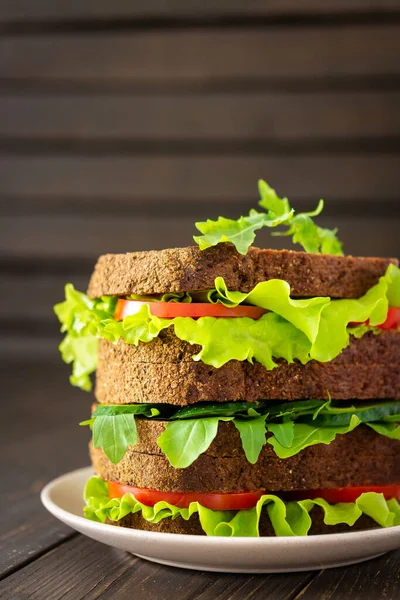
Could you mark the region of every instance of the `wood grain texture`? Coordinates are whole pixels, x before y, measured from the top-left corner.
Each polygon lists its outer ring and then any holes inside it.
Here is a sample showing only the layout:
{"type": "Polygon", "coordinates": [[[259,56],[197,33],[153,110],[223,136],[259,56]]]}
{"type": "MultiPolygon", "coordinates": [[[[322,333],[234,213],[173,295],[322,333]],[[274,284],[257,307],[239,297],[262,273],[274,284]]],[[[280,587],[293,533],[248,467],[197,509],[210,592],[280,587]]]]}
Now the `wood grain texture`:
{"type": "Polygon", "coordinates": [[[307,93],[303,92],[281,93],[268,92],[252,93],[242,92],[238,93],[148,94],[118,94],[105,91],[101,93],[70,94],[66,93],[48,94],[29,92],[17,95],[3,92],[0,96],[0,140],[52,140],[55,144],[65,141],[107,143],[111,141],[136,141],[138,146],[144,141],[208,141],[243,142],[260,141],[293,144],[341,141],[344,150],[352,138],[360,141],[371,138],[394,139],[400,135],[400,91],[375,92],[307,93]]]}
{"type": "Polygon", "coordinates": [[[335,600],[339,598],[348,598],[352,600],[375,600],[380,599],[395,600],[399,597],[400,574],[400,550],[383,555],[379,558],[360,564],[336,569],[322,571],[296,596],[294,600],[335,600]]]}
{"type": "Polygon", "coordinates": [[[53,305],[63,300],[64,296],[64,287],[67,280],[72,282],[76,288],[85,291],[87,287],[91,271],[89,267],[87,276],[75,274],[72,268],[69,274],[54,275],[44,274],[4,274],[0,279],[0,297],[7,297],[7,302],[0,302],[0,320],[13,321],[31,319],[37,323],[38,331],[43,321],[54,322],[54,332],[58,329],[56,317],[53,312],[53,305]]]}
{"type": "Polygon", "coordinates": [[[120,600],[130,600],[132,596],[149,600],[164,600],[170,592],[175,600],[185,600],[192,598],[203,600],[211,600],[224,599],[239,600],[250,597],[255,599],[262,598],[285,600],[292,598],[314,577],[314,573],[297,573],[281,575],[262,575],[218,574],[165,567],[145,561],[85,538],[80,537],[63,544],[20,571],[0,583],[0,593],[3,597],[24,598],[54,600],[88,600],[116,598],[120,600]]]}
{"type": "Polygon", "coordinates": [[[400,25],[366,25],[362,27],[349,25],[340,27],[314,28],[294,28],[276,27],[269,30],[260,28],[231,30],[227,29],[204,31],[200,29],[126,33],[126,32],[89,34],[30,36],[3,36],[0,40],[0,77],[9,81],[72,82],[87,85],[100,82],[151,83],[193,82],[197,84],[211,82],[279,80],[291,78],[297,81],[324,78],[325,82],[339,78],[399,75],[400,25]]]}
{"type": "Polygon", "coordinates": [[[6,22],[13,21],[24,22],[67,19],[91,19],[130,18],[144,17],[151,18],[163,18],[167,17],[194,18],[214,17],[225,18],[231,16],[261,16],[295,14],[336,14],[359,13],[366,14],[377,11],[381,13],[390,12],[396,12],[400,10],[397,0],[337,0],[333,3],[322,3],[318,0],[304,0],[300,3],[296,0],[248,0],[244,2],[240,0],[218,0],[206,3],[196,0],[170,0],[166,2],[162,0],[143,0],[132,3],[131,0],[115,0],[111,3],[107,0],[71,0],[67,3],[55,3],[51,0],[36,0],[34,6],[30,0],[0,0],[0,22],[6,22]]]}
{"type": "Polygon", "coordinates": [[[1,375],[4,403],[1,422],[2,456],[6,470],[7,486],[3,480],[2,498],[8,508],[0,512],[0,573],[5,574],[40,555],[48,548],[71,536],[71,530],[48,514],[41,505],[39,495],[41,488],[49,481],[64,471],[77,468],[88,463],[87,454],[87,435],[77,424],[89,409],[89,397],[68,385],[68,368],[61,364],[54,348],[53,361],[51,355],[39,367],[25,362],[11,363],[3,355],[1,375]]]}
{"type": "Polygon", "coordinates": [[[304,153],[273,156],[256,154],[251,156],[245,154],[222,156],[211,153],[204,155],[189,155],[183,151],[183,155],[116,155],[30,155],[0,156],[0,197],[7,197],[51,197],[88,199],[94,206],[98,200],[107,199],[135,198],[146,203],[151,199],[166,200],[165,216],[168,214],[168,205],[176,201],[190,202],[195,199],[210,203],[222,198],[232,201],[244,200],[255,204],[258,199],[256,182],[262,176],[281,193],[287,195],[294,204],[300,198],[311,200],[310,205],[313,209],[320,196],[330,203],[352,199],[374,200],[385,199],[397,199],[400,186],[400,173],[397,154],[308,154],[304,153]]]}
{"type": "MultiPolygon", "coordinates": [[[[112,217],[108,215],[77,220],[74,216],[48,217],[44,216],[23,218],[15,217],[2,217],[0,222],[3,233],[0,239],[0,254],[5,259],[16,259],[29,261],[67,259],[76,261],[85,260],[84,273],[88,271],[88,263],[93,264],[100,254],[126,252],[186,246],[192,244],[192,235],[196,233],[192,218],[178,218],[170,219],[166,217],[130,218],[116,215],[112,217]]],[[[363,256],[399,256],[398,218],[389,214],[384,218],[374,220],[361,217],[327,219],[319,218],[320,226],[339,227],[340,237],[344,242],[345,253],[363,256]]],[[[270,232],[263,230],[257,234],[256,242],[259,247],[292,248],[288,239],[271,237],[270,232]]]]}

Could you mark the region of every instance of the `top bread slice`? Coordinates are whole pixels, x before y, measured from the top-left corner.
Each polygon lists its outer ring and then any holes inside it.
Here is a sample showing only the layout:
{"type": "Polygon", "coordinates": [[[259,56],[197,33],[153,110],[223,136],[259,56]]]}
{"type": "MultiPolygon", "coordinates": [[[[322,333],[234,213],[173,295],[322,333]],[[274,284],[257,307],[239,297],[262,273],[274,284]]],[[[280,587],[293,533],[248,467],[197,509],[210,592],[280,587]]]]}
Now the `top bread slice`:
{"type": "Polygon", "coordinates": [[[229,290],[249,292],[260,282],[276,278],[285,280],[290,284],[292,297],[328,296],[334,298],[358,298],[379,281],[379,277],[383,275],[390,263],[398,264],[397,259],[323,255],[283,250],[260,249],[252,246],[246,255],[239,254],[231,243],[223,243],[203,251],[196,246],[153,251],[103,255],[99,257],[88,288],[88,295],[92,298],[98,298],[104,295],[125,296],[132,294],[147,295],[174,292],[198,291],[214,288],[215,277],[222,276],[229,290]]]}

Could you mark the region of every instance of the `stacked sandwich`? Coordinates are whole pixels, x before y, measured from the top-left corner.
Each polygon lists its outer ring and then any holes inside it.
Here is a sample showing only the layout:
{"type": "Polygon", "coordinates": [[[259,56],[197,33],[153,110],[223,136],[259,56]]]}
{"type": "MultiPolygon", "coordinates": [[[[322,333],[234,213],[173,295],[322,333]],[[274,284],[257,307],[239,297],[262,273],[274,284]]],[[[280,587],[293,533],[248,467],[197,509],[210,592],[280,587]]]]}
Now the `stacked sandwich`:
{"type": "Polygon", "coordinates": [[[227,219],[197,224],[203,235],[195,239],[200,246],[99,257],[86,295],[67,285],[66,300],[55,308],[66,335],[60,347],[64,360],[73,364],[71,383],[90,390],[90,373],[96,369],[96,386],[91,418],[83,423],[92,429],[90,453],[96,475],[87,482],[85,515],[91,519],[127,527],[174,533],[243,536],[327,533],[370,527],[400,525],[400,426],[400,330],[400,272],[394,259],[343,257],[334,232],[317,228],[309,215],[294,215],[286,200],[278,199],[268,187],[267,213],[253,212],[235,222],[227,219]],[[257,228],[284,224],[303,246],[317,243],[312,252],[263,250],[250,246],[257,228]],[[313,237],[307,242],[304,221],[313,237]],[[321,254],[328,246],[333,254],[321,254]]]}

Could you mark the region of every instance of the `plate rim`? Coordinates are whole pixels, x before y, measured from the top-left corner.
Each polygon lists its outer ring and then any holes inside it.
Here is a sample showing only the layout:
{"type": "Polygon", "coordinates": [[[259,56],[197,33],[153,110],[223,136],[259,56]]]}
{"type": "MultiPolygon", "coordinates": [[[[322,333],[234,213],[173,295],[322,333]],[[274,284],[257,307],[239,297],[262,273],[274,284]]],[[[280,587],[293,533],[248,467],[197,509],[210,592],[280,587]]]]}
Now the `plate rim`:
{"type": "Polygon", "coordinates": [[[47,483],[41,491],[40,498],[44,507],[54,516],[65,523],[64,516],[70,521],[71,517],[81,523],[87,528],[93,531],[103,528],[112,529],[114,534],[124,538],[134,537],[138,539],[142,538],[148,540],[167,539],[178,544],[183,537],[186,543],[195,545],[199,543],[213,545],[233,545],[245,548],[247,546],[255,544],[273,549],[274,546],[292,546],[300,548],[304,546],[310,547],[319,545],[323,541],[329,545],[335,545],[339,542],[358,542],[367,541],[371,543],[382,538],[396,537],[400,535],[400,526],[396,526],[359,531],[339,533],[321,534],[309,536],[280,536],[240,537],[210,536],[201,536],[190,534],[181,534],[165,532],[155,532],[114,526],[109,524],[92,521],[67,510],[61,507],[52,499],[51,495],[58,486],[64,482],[84,475],[88,477],[95,474],[91,465],[70,471],[59,476],[47,483]]]}

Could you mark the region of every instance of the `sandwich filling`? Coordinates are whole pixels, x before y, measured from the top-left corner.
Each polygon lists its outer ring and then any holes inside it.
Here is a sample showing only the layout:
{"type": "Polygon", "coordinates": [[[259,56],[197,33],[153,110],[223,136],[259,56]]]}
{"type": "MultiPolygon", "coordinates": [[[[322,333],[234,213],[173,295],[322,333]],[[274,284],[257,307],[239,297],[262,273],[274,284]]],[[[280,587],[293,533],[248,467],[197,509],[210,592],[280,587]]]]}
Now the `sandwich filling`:
{"type": "Polygon", "coordinates": [[[400,474],[397,455],[400,442],[400,388],[398,361],[400,342],[400,270],[395,259],[345,257],[335,231],[318,227],[312,220],[324,208],[322,200],[314,212],[296,214],[287,201],[261,180],[259,184],[261,209],[235,220],[222,217],[195,224],[201,235],[193,237],[199,247],[99,257],[87,295],[66,284],[64,301],[54,307],[65,336],[59,347],[63,360],[72,366],[71,383],[89,392],[92,386],[91,375],[96,370],[96,400],[90,418],[80,424],[91,428],[90,456],[97,475],[88,481],[85,491],[85,517],[100,522],[151,530],[219,536],[304,535],[371,527],[400,525],[400,474]],[[301,253],[251,248],[257,229],[285,227],[274,235],[288,235],[307,252],[301,253]]]}
{"type": "Polygon", "coordinates": [[[384,493],[370,492],[363,492],[352,502],[344,502],[330,503],[321,497],[314,497],[298,500],[285,500],[274,494],[262,494],[253,507],[236,510],[214,510],[206,507],[198,500],[191,501],[188,506],[182,507],[164,500],[154,503],[141,501],[130,491],[120,495],[125,490],[117,490],[97,476],[88,481],[85,491],[85,517],[100,522],[118,522],[132,514],[139,513],[142,518],[151,523],[158,523],[166,519],[175,519],[180,516],[185,522],[197,514],[203,531],[206,535],[213,536],[238,537],[245,536],[256,537],[260,536],[260,521],[262,513],[266,513],[276,536],[306,536],[312,525],[312,518],[310,514],[315,507],[322,509],[324,523],[328,526],[345,524],[351,527],[364,515],[370,518],[382,528],[400,524],[400,504],[395,498],[385,499],[384,493]]]}
{"type": "Polygon", "coordinates": [[[92,429],[94,448],[101,448],[110,461],[115,464],[121,461],[129,447],[135,447],[139,442],[136,418],[162,422],[163,430],[157,440],[157,445],[174,468],[186,468],[208,449],[217,435],[220,422],[231,422],[239,432],[243,451],[249,463],[255,464],[265,443],[271,444],[276,456],[283,459],[293,456],[310,446],[318,444],[330,444],[337,436],[349,433],[361,424],[388,438],[400,440],[400,401],[389,401],[377,403],[360,403],[356,406],[343,402],[334,404],[330,401],[310,400],[275,403],[270,401],[248,402],[201,403],[180,408],[162,404],[112,405],[96,404],[90,420],[81,422],[92,429]]]}
{"type": "MultiPolygon", "coordinates": [[[[214,289],[205,293],[206,304],[234,310],[245,305],[268,311],[257,318],[245,316],[201,316],[197,318],[186,316],[163,318],[156,316],[151,309],[152,303],[143,299],[134,314],[123,315],[127,311],[118,298],[109,296],[95,300],[74,289],[70,283],[66,287],[66,300],[54,307],[66,335],[59,347],[64,362],[72,364],[71,383],[86,390],[91,390],[90,374],[96,370],[98,355],[98,339],[103,338],[115,344],[121,339],[127,344],[149,343],[165,329],[172,328],[176,337],[202,349],[192,359],[219,368],[231,360],[258,362],[270,371],[277,366],[277,358],[290,363],[296,360],[303,365],[314,359],[320,362],[330,362],[349,345],[351,336],[360,337],[369,331],[379,332],[383,328],[395,328],[399,327],[400,299],[400,268],[390,264],[385,275],[359,299],[332,300],[328,297],[317,297],[305,299],[292,299],[287,281],[275,279],[260,283],[249,293],[229,291],[222,278],[216,278],[214,289]]],[[[188,299],[193,299],[187,294],[180,298],[172,294],[168,294],[160,300],[180,304],[187,309],[188,299]]]]}

